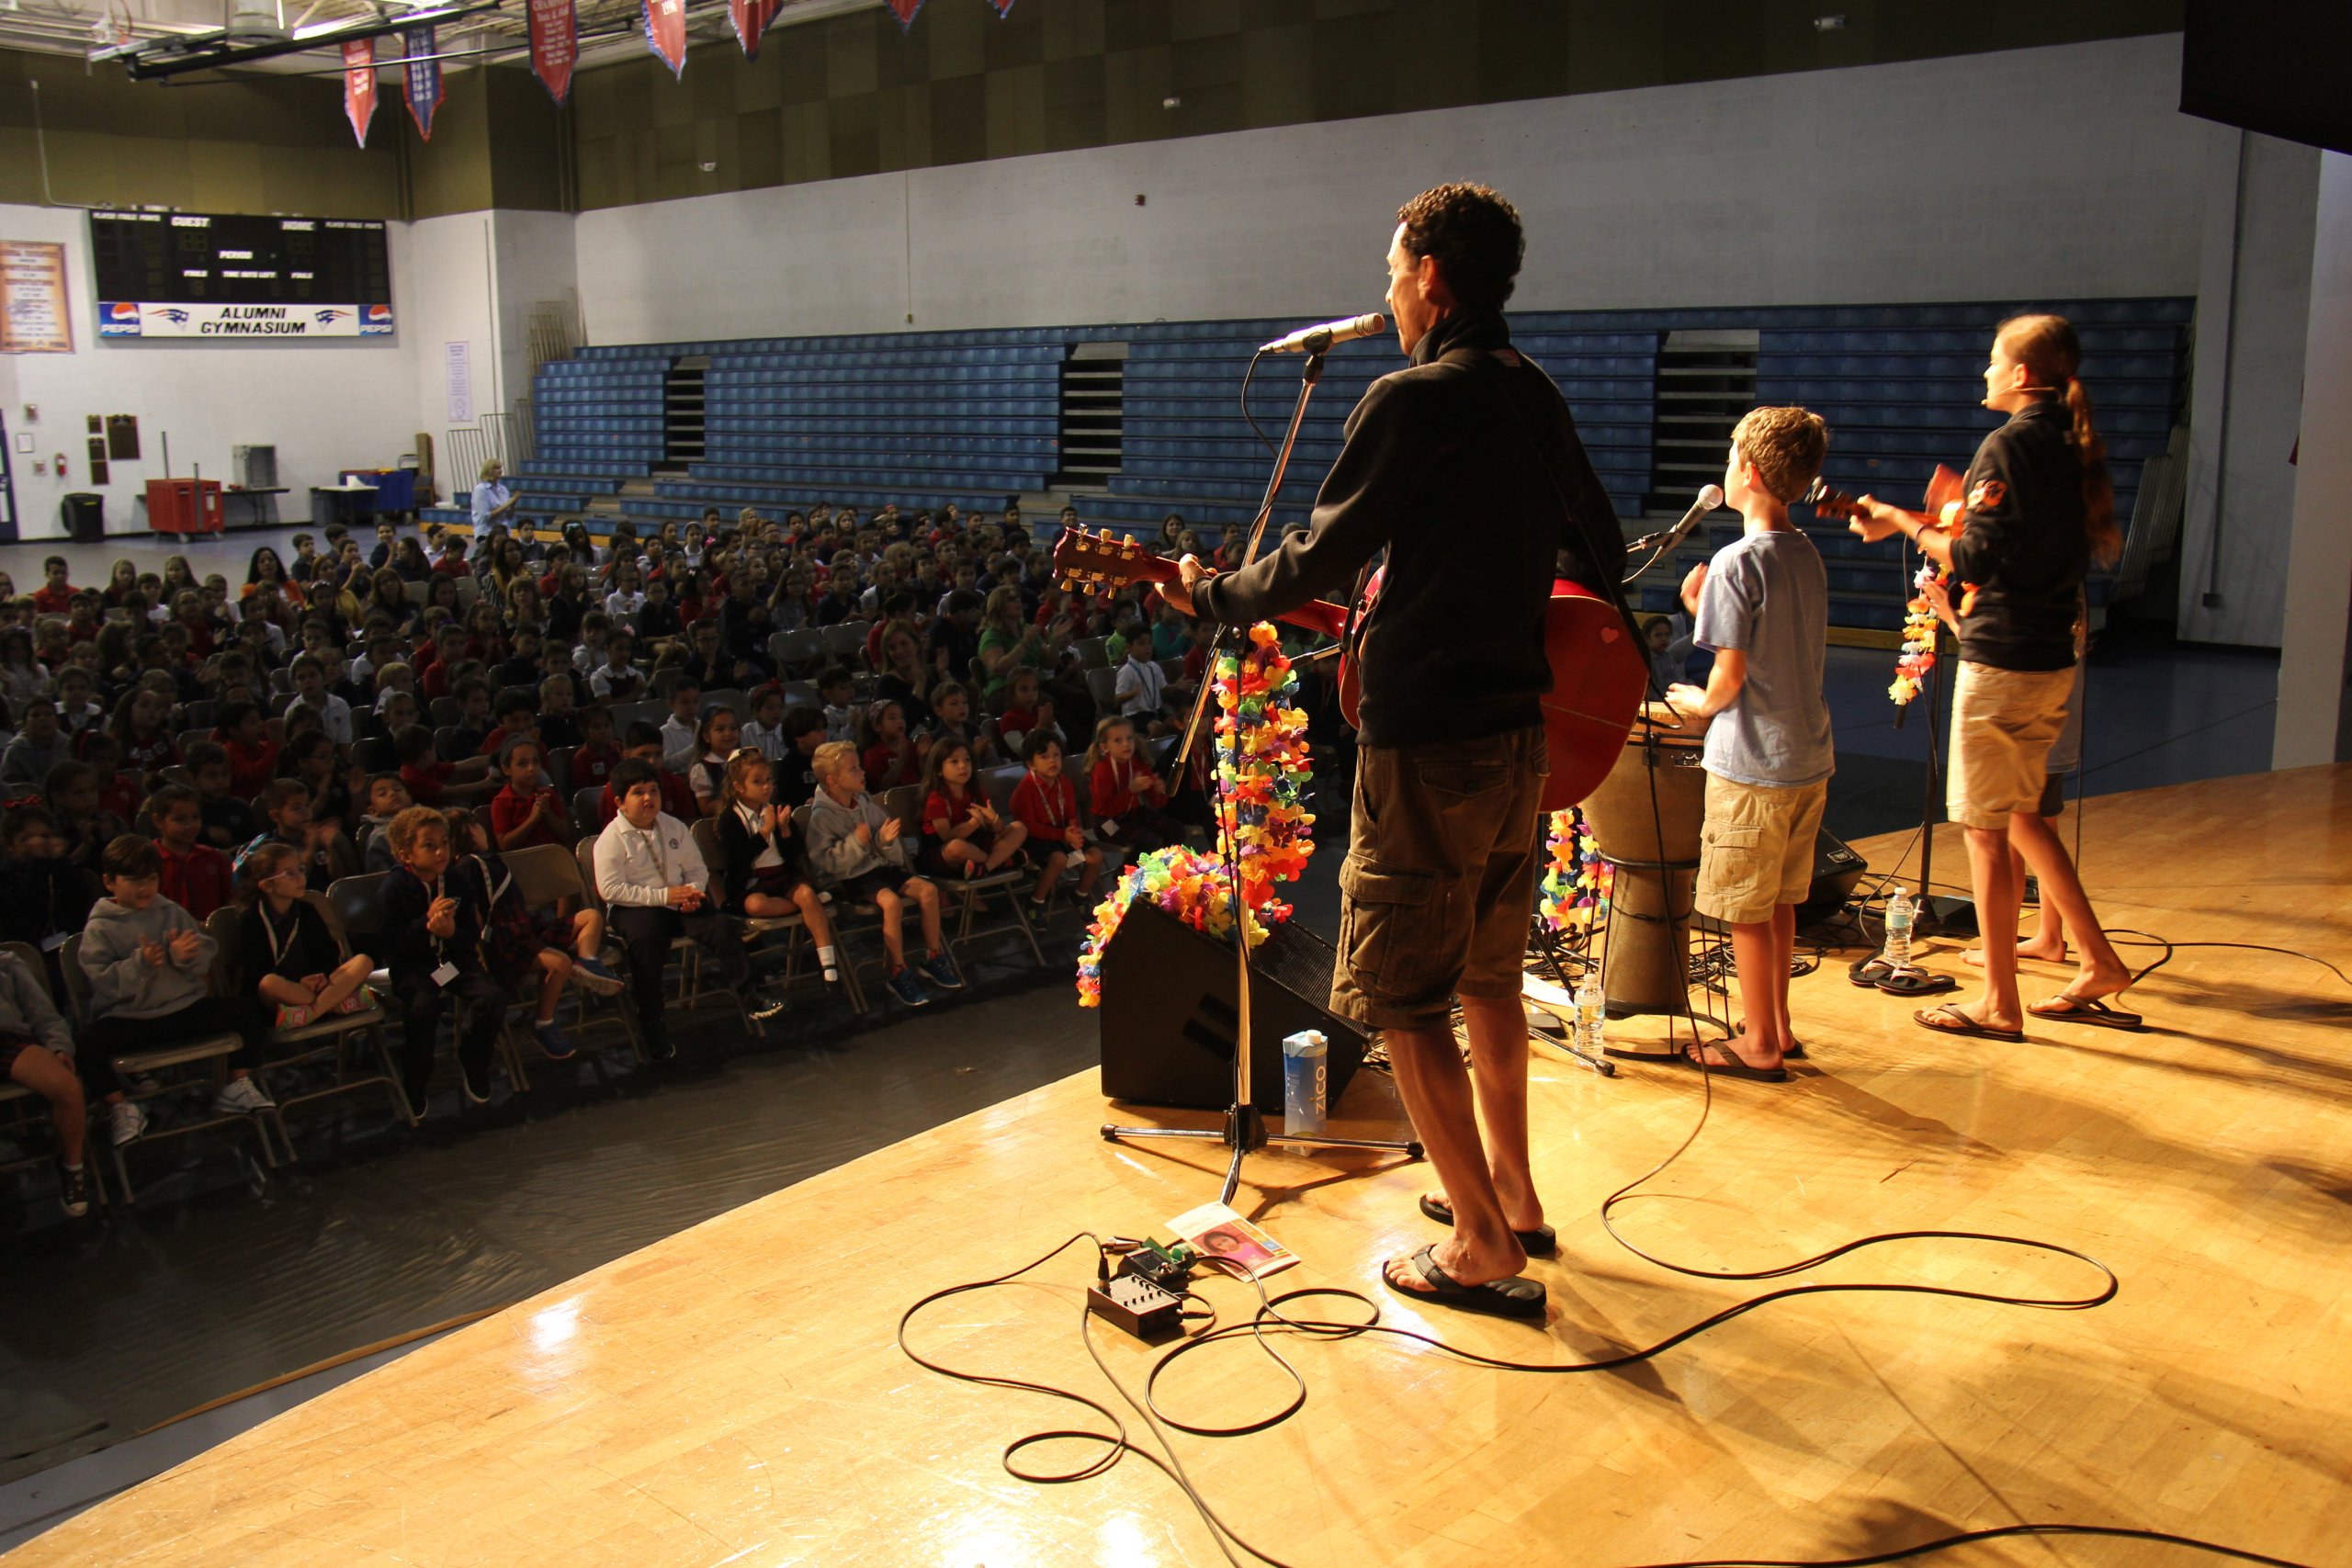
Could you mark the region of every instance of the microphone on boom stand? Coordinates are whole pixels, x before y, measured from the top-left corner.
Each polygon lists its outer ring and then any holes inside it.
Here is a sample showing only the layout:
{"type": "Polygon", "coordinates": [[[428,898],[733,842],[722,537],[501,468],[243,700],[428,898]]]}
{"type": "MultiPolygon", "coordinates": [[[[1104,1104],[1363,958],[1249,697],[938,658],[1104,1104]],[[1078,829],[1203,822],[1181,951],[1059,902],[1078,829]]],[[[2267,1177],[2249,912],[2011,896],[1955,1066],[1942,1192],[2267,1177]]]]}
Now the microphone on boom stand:
{"type": "Polygon", "coordinates": [[[1353,318],[1334,321],[1302,329],[1260,345],[1258,353],[1294,353],[1322,354],[1334,344],[1379,334],[1386,331],[1388,323],[1384,314],[1375,311],[1353,318]]]}
{"type": "Polygon", "coordinates": [[[1658,557],[1663,558],[1678,547],[1703,517],[1724,504],[1724,493],[1719,486],[1710,483],[1700,491],[1691,506],[1671,528],[1635,538],[1628,547],[1629,552],[1654,548],[1658,557]]]}

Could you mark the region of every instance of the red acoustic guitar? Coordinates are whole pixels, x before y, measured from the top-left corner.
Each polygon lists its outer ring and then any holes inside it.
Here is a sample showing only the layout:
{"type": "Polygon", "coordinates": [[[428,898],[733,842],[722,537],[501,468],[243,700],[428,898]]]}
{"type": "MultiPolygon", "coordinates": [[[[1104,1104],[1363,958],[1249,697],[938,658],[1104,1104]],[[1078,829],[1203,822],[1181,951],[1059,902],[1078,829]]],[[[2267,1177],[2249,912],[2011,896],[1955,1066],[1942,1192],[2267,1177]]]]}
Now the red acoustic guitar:
{"type": "MultiPolygon", "coordinates": [[[[1583,801],[1616,764],[1648,681],[1646,662],[1611,603],[1578,583],[1555,579],[1544,633],[1554,685],[1543,700],[1550,769],[1542,803],[1544,811],[1555,810],[1583,801]]],[[[1177,563],[1153,555],[1133,540],[1075,529],[1065,534],[1054,549],[1053,572],[1066,587],[1114,587],[1139,581],[1164,584],[1179,579],[1177,563]]],[[[1336,640],[1342,638],[1348,613],[1342,605],[1316,600],[1278,618],[1336,640]]],[[[1357,725],[1359,686],[1352,649],[1342,646],[1337,682],[1342,715],[1351,725],[1357,725]]],[[[1364,609],[1379,591],[1375,573],[1364,609]]]]}

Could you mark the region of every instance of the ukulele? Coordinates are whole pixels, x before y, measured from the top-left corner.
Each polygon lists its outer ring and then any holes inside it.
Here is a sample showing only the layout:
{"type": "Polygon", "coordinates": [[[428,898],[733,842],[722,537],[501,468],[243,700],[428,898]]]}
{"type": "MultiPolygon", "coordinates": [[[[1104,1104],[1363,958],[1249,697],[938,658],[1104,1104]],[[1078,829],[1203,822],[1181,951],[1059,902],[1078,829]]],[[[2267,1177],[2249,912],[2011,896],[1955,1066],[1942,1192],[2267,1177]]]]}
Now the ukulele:
{"type": "MultiPolygon", "coordinates": [[[[1923,510],[1909,513],[1924,524],[1932,524],[1957,536],[1964,530],[1966,515],[1963,476],[1939,463],[1928,481],[1923,497],[1923,510]]],[[[1851,520],[1861,515],[1856,498],[1829,488],[1818,477],[1800,501],[1814,507],[1817,514],[1851,520]]],[[[1963,618],[1973,606],[1975,585],[1962,584],[1962,592],[1954,608],[1963,618]]],[[[1948,583],[1951,580],[1949,569],[1939,572],[1939,578],[1948,583]]]]}
{"type": "MultiPolygon", "coordinates": [[[[1584,800],[1615,765],[1647,685],[1647,666],[1614,605],[1581,584],[1555,578],[1546,616],[1545,645],[1554,683],[1542,701],[1550,770],[1541,799],[1544,811],[1555,811],[1584,800]]],[[[1053,571],[1066,588],[1109,588],[1141,581],[1161,584],[1180,581],[1178,563],[1153,555],[1133,540],[1072,528],[1054,547],[1053,571]]],[[[1313,601],[1276,618],[1341,642],[1337,688],[1343,718],[1359,728],[1360,682],[1353,644],[1347,639],[1349,610],[1329,601],[1313,601]]],[[[1356,615],[1358,635],[1379,591],[1382,572],[1372,576],[1356,615]]]]}

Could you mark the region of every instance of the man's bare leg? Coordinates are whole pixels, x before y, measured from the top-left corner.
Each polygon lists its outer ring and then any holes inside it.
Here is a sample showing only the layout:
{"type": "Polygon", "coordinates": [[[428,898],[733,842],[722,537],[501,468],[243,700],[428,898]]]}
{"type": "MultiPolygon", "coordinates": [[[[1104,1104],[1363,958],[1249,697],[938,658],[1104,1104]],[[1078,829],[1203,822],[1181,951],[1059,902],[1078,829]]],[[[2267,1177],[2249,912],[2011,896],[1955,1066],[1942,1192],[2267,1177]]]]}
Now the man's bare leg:
{"type": "MultiPolygon", "coordinates": [[[[1433,1246],[1433,1259],[1445,1273],[1464,1285],[1477,1285],[1518,1275],[1527,1258],[1507,1222],[1480,1133],[1470,1072],[1464,1067],[1451,1028],[1384,1031],[1399,1094],[1455,1214],[1452,1235],[1433,1246]]],[[[1504,1151],[1525,1170],[1525,1039],[1523,1017],[1515,999],[1507,1004],[1464,998],[1465,1014],[1477,1008],[1490,1014],[1472,1037],[1487,1036],[1495,1076],[1500,1077],[1511,1052],[1508,1033],[1516,1029],[1519,1074],[1516,1100],[1498,1084],[1495,1114],[1501,1125],[1515,1125],[1516,1149],[1504,1151]],[[1491,1016],[1491,1009],[1507,1005],[1510,1013],[1508,1029],[1491,1016]]],[[[1408,1258],[1397,1258],[1385,1266],[1389,1281],[1415,1293],[1431,1293],[1408,1258]]],[[[1532,1180],[1524,1196],[1532,1201],[1532,1180]]]]}

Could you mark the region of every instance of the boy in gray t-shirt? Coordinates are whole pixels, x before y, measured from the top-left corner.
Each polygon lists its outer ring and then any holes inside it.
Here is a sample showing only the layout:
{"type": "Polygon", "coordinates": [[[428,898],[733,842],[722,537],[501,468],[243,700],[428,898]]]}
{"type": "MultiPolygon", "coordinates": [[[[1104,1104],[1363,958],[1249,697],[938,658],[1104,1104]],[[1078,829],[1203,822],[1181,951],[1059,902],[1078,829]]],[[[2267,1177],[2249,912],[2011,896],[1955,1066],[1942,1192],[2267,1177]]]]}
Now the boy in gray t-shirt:
{"type": "Polygon", "coordinates": [[[1822,694],[1826,612],[1826,570],[1809,538],[1788,523],[1787,505],[1803,495],[1817,473],[1827,441],[1824,421],[1801,408],[1758,408],[1736,426],[1723,483],[1727,502],[1744,515],[1744,534],[1685,580],[1681,597],[1696,616],[1695,641],[1716,655],[1705,689],[1676,684],[1668,699],[1687,713],[1710,719],[1703,758],[1707,779],[1702,849],[1694,908],[1730,927],[1746,1021],[1739,1034],[1719,1045],[1692,1046],[1685,1059],[1736,1077],[1784,1082],[1783,1057],[1804,1055],[1789,1028],[1788,994],[1797,906],[1806,896],[1834,755],[1829,717],[1822,694]]]}

